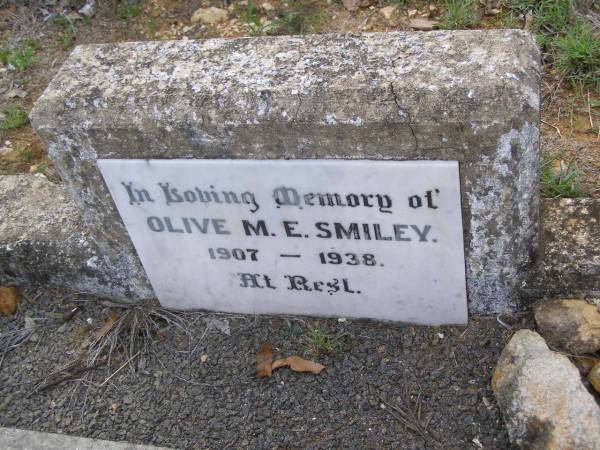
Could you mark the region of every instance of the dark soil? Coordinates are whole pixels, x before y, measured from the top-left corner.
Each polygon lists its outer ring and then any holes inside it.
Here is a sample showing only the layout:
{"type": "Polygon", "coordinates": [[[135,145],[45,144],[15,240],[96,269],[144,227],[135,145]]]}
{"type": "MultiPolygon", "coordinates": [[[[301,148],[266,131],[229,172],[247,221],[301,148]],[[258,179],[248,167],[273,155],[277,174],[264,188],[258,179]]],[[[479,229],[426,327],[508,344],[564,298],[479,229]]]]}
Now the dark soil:
{"type": "MultiPolygon", "coordinates": [[[[469,327],[424,327],[356,321],[188,313],[184,316],[192,334],[187,336],[173,327],[163,329],[132,362],[135,371],[127,365],[115,374],[126,360],[116,352],[110,367],[104,366],[43,390],[43,385],[54,378],[48,376],[86,352],[81,346],[100,328],[110,309],[101,300],[42,289],[29,292],[31,303],[23,298],[15,318],[0,317],[0,333],[25,328],[25,317],[33,318],[38,326],[27,343],[6,353],[0,368],[0,426],[14,427],[181,448],[347,448],[464,449],[473,448],[500,449],[508,447],[507,436],[489,384],[495,361],[511,333],[494,318],[471,318],[469,327]],[[276,370],[271,378],[261,379],[255,375],[256,353],[262,341],[269,341],[275,349],[275,358],[296,355],[312,357],[327,367],[320,375],[291,372],[287,367],[276,370]],[[327,354],[311,354],[310,328],[338,337],[341,345],[327,354]],[[409,419],[427,429],[423,436],[405,427],[398,418],[401,414],[395,408],[408,412],[409,419]],[[229,322],[230,336],[206,324],[210,318],[229,322]],[[62,314],[77,306],[81,309],[68,323],[61,320],[62,314]],[[420,404],[421,420],[416,416],[420,404]]],[[[516,330],[529,319],[512,319],[516,330]]]]}

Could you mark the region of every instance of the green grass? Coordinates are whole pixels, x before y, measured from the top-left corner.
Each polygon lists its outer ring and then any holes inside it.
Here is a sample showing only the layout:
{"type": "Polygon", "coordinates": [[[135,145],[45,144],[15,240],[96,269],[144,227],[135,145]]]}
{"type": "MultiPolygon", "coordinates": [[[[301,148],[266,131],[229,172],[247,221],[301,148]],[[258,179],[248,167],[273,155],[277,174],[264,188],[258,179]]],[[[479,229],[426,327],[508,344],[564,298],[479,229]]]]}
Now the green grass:
{"type": "Polygon", "coordinates": [[[281,35],[289,35],[313,33],[316,25],[322,22],[326,18],[325,14],[321,11],[318,2],[310,0],[302,0],[291,3],[291,7],[278,13],[276,18],[269,21],[264,21],[260,16],[261,10],[255,1],[249,0],[244,8],[238,4],[234,4],[234,10],[244,23],[250,34],[255,36],[276,34],[281,35]]]}
{"type": "Polygon", "coordinates": [[[538,41],[543,44],[557,35],[562,33],[568,29],[574,22],[575,18],[572,12],[569,0],[542,0],[533,5],[531,10],[533,15],[532,24],[532,31],[538,34],[538,41]]]}
{"type": "Polygon", "coordinates": [[[48,171],[48,165],[44,164],[39,164],[34,167],[32,166],[34,175],[39,173],[45,175],[48,171]]]}
{"type": "Polygon", "coordinates": [[[594,33],[593,28],[586,24],[578,23],[569,29],[566,34],[555,39],[553,44],[555,56],[555,65],[569,80],[573,84],[585,84],[590,85],[600,92],[600,37],[594,33]]]}
{"type": "Polygon", "coordinates": [[[147,20],[146,25],[146,32],[149,37],[155,37],[158,30],[158,26],[155,20],[151,18],[152,19],[147,20]]]}
{"type": "Polygon", "coordinates": [[[66,27],[62,34],[61,40],[62,48],[65,50],[69,49],[73,44],[75,39],[75,30],[74,26],[66,27]]]}
{"type": "Polygon", "coordinates": [[[548,157],[543,159],[541,170],[541,180],[540,193],[542,197],[553,198],[563,197],[567,198],[583,196],[583,194],[580,182],[581,177],[581,173],[574,164],[570,164],[563,168],[554,169],[552,164],[554,159],[548,157]]]}
{"type": "Polygon", "coordinates": [[[505,0],[503,4],[508,11],[516,15],[530,13],[532,18],[531,25],[531,31],[535,33],[537,41],[552,59],[552,63],[572,85],[588,85],[600,91],[600,37],[591,26],[581,21],[573,12],[571,0],[505,0]]]}
{"type": "Polygon", "coordinates": [[[7,49],[7,48],[4,48],[0,49],[0,63],[1,63],[6,66],[8,63],[10,55],[10,50],[7,49]]]}
{"type": "Polygon", "coordinates": [[[3,108],[2,111],[4,118],[0,124],[0,129],[5,130],[10,130],[18,128],[27,124],[29,120],[27,112],[18,106],[10,105],[3,108]]]}
{"type": "Polygon", "coordinates": [[[316,26],[326,20],[326,14],[319,9],[318,3],[311,1],[299,1],[294,4],[292,9],[280,13],[274,23],[275,27],[274,34],[286,35],[307,34],[314,33],[316,26]]]}
{"type": "Polygon", "coordinates": [[[236,3],[234,6],[234,10],[244,23],[249,33],[254,36],[258,36],[272,33],[277,26],[275,22],[263,23],[259,16],[260,10],[259,6],[252,0],[248,0],[245,8],[236,3]]]}
{"type": "Polygon", "coordinates": [[[32,149],[28,147],[22,147],[17,149],[17,153],[20,161],[24,163],[29,163],[33,161],[35,157],[35,155],[32,149]]]}
{"type": "Polygon", "coordinates": [[[69,49],[73,44],[75,40],[76,32],[77,31],[74,22],[63,16],[57,15],[52,18],[52,23],[62,29],[60,37],[60,44],[64,51],[65,50],[69,49]]]}
{"type": "Polygon", "coordinates": [[[444,17],[445,27],[449,29],[460,29],[472,27],[478,22],[477,13],[477,8],[478,4],[476,0],[445,0],[444,5],[445,10],[444,17]]]}
{"type": "Polygon", "coordinates": [[[122,19],[126,20],[131,19],[136,17],[140,14],[141,10],[140,3],[136,0],[122,0],[119,4],[117,10],[118,16],[122,19]]]}
{"type": "Polygon", "coordinates": [[[340,350],[343,340],[347,335],[347,333],[336,333],[338,334],[331,333],[319,326],[311,327],[310,326],[308,331],[303,338],[305,345],[305,354],[310,357],[315,357],[321,354],[328,354],[340,350]]]}
{"type": "Polygon", "coordinates": [[[21,73],[26,70],[34,63],[34,52],[38,47],[37,42],[31,38],[25,38],[20,42],[19,46],[12,48],[2,48],[0,51],[0,62],[4,65],[9,65],[21,73]]]}
{"type": "Polygon", "coordinates": [[[520,24],[518,19],[516,15],[512,12],[509,11],[508,13],[502,15],[502,25],[504,28],[511,29],[515,29],[520,28],[520,24]]]}

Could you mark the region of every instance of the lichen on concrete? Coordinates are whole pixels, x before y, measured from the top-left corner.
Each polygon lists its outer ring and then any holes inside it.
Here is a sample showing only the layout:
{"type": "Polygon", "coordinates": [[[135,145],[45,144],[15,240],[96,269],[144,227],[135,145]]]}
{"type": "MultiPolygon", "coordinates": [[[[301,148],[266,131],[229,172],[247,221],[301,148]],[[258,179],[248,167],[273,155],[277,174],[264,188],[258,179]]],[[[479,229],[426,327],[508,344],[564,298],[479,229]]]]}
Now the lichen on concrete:
{"type": "Polygon", "coordinates": [[[90,45],[77,47],[36,104],[31,115],[32,123],[49,149],[50,155],[74,198],[96,246],[110,268],[115,267],[112,279],[134,298],[148,293],[148,282],[96,165],[97,158],[241,158],[260,159],[329,158],[399,160],[456,160],[460,162],[469,301],[471,313],[492,313],[514,308],[518,289],[533,261],[536,246],[539,96],[539,52],[530,34],[516,30],[438,31],[427,33],[376,33],[360,35],[323,35],[90,45]]]}
{"type": "MultiPolygon", "coordinates": [[[[127,277],[128,269],[127,264],[117,262],[115,267],[109,266],[115,262],[108,260],[98,249],[83,223],[79,211],[62,185],[52,183],[42,176],[18,175],[20,176],[0,176],[0,284],[39,284],[63,286],[74,291],[79,291],[123,299],[133,294],[121,280],[113,278],[115,272],[127,277]]],[[[154,295],[150,289],[144,290],[142,285],[138,285],[135,295],[150,298],[154,295]]]]}
{"type": "Polygon", "coordinates": [[[600,199],[588,198],[566,198],[562,199],[544,199],[542,203],[543,215],[540,254],[536,270],[524,287],[524,295],[533,299],[542,297],[575,296],[600,299],[600,199]]]}

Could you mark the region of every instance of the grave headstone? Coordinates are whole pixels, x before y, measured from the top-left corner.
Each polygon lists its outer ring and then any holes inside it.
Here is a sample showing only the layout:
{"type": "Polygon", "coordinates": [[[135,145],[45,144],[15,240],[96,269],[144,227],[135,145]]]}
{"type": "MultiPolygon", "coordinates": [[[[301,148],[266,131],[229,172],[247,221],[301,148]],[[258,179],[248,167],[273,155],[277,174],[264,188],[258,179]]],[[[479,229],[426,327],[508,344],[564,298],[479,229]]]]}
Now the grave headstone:
{"type": "Polygon", "coordinates": [[[513,309],[536,252],[539,96],[539,53],[531,35],[518,30],[416,33],[385,33],[112,44],[77,47],[34,107],[32,121],[75,200],[106,263],[114,289],[130,299],[158,296],[163,305],[179,308],[203,308],[243,312],[330,315],[410,321],[421,323],[463,323],[467,320],[466,295],[471,313],[494,313],[513,309]]]}

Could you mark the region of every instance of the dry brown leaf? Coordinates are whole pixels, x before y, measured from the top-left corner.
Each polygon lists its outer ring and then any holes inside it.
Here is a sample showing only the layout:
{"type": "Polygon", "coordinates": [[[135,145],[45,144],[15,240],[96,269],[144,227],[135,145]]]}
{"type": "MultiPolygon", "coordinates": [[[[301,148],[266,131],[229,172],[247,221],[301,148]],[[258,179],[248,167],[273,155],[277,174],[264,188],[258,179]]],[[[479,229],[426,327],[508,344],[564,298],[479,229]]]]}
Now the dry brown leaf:
{"type": "Polygon", "coordinates": [[[414,18],[409,21],[409,23],[410,27],[416,30],[428,31],[433,29],[435,26],[439,24],[439,22],[438,21],[422,18],[414,18]]]}
{"type": "Polygon", "coordinates": [[[289,366],[292,371],[299,372],[310,372],[318,374],[326,367],[315,362],[308,360],[302,358],[297,356],[292,356],[286,358],[275,360],[272,364],[272,370],[285,366],[289,366]]]}
{"type": "Polygon", "coordinates": [[[14,287],[0,287],[0,314],[7,316],[10,316],[16,313],[17,308],[20,298],[17,289],[14,287]]]}
{"type": "Polygon", "coordinates": [[[563,160],[560,160],[556,159],[551,162],[551,172],[554,177],[558,179],[562,177],[568,173],[569,167],[567,163],[563,160]]]}
{"type": "Polygon", "coordinates": [[[270,377],[272,374],[272,370],[273,350],[271,344],[267,342],[263,342],[256,356],[256,372],[257,376],[262,377],[270,377]]]}
{"type": "Polygon", "coordinates": [[[113,310],[105,319],[103,324],[101,328],[97,329],[94,333],[95,333],[96,340],[100,339],[105,336],[112,327],[115,322],[119,317],[119,313],[113,310]]]}

